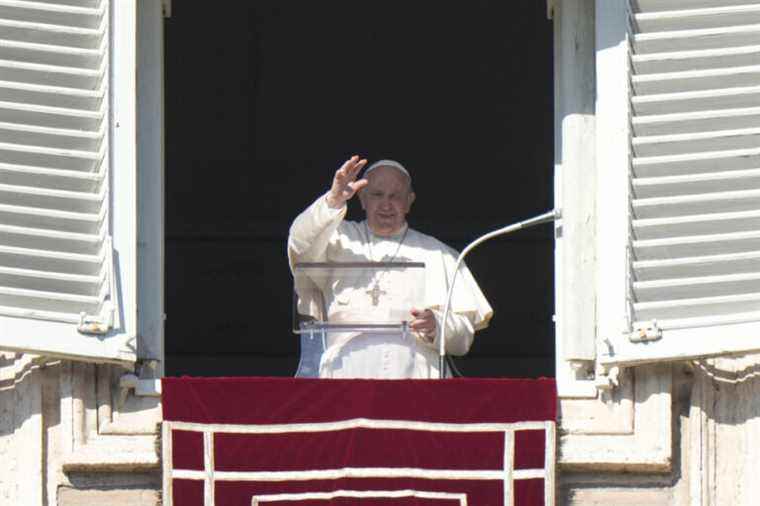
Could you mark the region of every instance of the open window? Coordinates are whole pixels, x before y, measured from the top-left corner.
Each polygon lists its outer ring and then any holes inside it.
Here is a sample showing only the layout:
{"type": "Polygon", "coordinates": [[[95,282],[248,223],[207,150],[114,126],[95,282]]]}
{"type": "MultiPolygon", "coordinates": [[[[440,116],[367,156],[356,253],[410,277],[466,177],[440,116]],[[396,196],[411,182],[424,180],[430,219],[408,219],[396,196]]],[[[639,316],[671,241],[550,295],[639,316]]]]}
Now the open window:
{"type": "MultiPolygon", "coordinates": [[[[522,4],[516,17],[508,3],[459,1],[428,6],[418,3],[350,4],[271,1],[229,3],[222,9],[209,9],[203,2],[177,2],[166,25],[166,163],[167,375],[294,375],[298,365],[298,338],[287,330],[291,320],[292,279],[284,249],[291,220],[329,186],[334,171],[352,153],[371,159],[398,158],[413,174],[417,194],[409,225],[460,250],[478,235],[546,211],[551,205],[551,27],[541,3],[522,4]],[[362,28],[348,36],[344,27],[360,21],[362,28]],[[201,25],[211,31],[209,37],[197,37],[201,25]],[[346,68],[357,72],[356,79],[344,79],[346,68]]],[[[552,319],[552,234],[549,225],[497,239],[473,251],[466,261],[496,312],[490,327],[479,332],[470,353],[455,362],[465,376],[553,376],[554,334],[552,319]]],[[[349,204],[348,220],[365,219],[357,200],[349,204]]]]}
{"type": "Polygon", "coordinates": [[[3,34],[0,46],[0,229],[0,348],[63,357],[125,362],[136,360],[137,199],[136,122],[136,9],[133,1],[92,0],[62,4],[25,1],[11,2],[0,9],[0,24],[3,34]]]}

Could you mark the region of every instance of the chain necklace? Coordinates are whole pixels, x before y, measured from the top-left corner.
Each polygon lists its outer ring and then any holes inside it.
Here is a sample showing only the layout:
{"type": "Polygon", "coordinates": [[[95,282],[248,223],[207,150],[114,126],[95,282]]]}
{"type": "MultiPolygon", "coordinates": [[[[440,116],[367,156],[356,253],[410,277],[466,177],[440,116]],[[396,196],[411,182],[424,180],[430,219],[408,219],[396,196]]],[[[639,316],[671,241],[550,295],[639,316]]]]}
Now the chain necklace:
{"type": "MultiPolygon", "coordinates": [[[[380,300],[380,296],[388,293],[380,288],[380,281],[385,273],[386,272],[381,272],[374,281],[374,283],[371,289],[364,292],[371,297],[373,306],[377,306],[380,300]]],[[[372,235],[366,221],[365,220],[364,225],[368,249],[368,257],[370,261],[375,262],[372,250],[372,235]]],[[[408,232],[408,227],[407,225],[398,243],[396,249],[392,257],[386,262],[391,263],[397,256],[401,247],[404,242],[408,232]]],[[[384,262],[386,255],[384,255],[378,262],[384,262]]]]}

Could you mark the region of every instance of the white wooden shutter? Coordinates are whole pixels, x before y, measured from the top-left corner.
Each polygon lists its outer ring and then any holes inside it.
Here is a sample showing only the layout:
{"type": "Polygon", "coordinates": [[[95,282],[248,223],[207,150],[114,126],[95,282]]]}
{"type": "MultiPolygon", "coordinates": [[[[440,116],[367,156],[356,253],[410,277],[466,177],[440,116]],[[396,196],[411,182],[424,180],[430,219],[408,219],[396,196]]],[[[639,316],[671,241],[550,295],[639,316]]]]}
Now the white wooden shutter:
{"type": "MultiPolygon", "coordinates": [[[[134,64],[128,65],[132,47],[118,47],[118,54],[126,56],[126,69],[112,72],[115,45],[134,45],[134,15],[128,11],[114,22],[109,0],[0,0],[0,348],[63,356],[110,360],[135,360],[133,291],[135,234],[133,225],[135,193],[130,181],[134,179],[134,132],[130,133],[134,108],[122,118],[114,116],[125,93],[129,104],[134,64]]],[[[122,14],[124,5],[135,4],[119,0],[114,9],[122,14]]]]}
{"type": "Polygon", "coordinates": [[[628,144],[628,214],[626,324],[601,347],[603,363],[628,363],[739,352],[760,349],[760,1],[724,0],[630,0],[628,7],[627,60],[628,144]]]}

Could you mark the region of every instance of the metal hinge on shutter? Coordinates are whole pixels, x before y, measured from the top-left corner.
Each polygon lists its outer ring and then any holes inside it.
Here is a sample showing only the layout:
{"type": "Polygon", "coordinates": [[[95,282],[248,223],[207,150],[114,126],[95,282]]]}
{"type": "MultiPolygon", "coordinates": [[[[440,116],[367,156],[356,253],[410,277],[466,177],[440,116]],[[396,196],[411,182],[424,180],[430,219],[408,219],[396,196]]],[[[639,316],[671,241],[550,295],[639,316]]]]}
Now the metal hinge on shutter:
{"type": "Polygon", "coordinates": [[[632,342],[640,342],[655,341],[662,338],[662,331],[658,326],[656,320],[654,320],[649,322],[641,323],[630,333],[628,338],[632,342]]]}
{"type": "Polygon", "coordinates": [[[104,300],[101,305],[99,314],[95,315],[87,314],[83,312],[79,314],[79,321],[77,329],[80,333],[95,335],[106,335],[108,331],[114,327],[114,322],[118,313],[118,307],[115,286],[115,268],[113,254],[112,238],[109,236],[105,241],[105,253],[104,268],[108,270],[107,275],[107,285],[102,291],[104,300]]]}

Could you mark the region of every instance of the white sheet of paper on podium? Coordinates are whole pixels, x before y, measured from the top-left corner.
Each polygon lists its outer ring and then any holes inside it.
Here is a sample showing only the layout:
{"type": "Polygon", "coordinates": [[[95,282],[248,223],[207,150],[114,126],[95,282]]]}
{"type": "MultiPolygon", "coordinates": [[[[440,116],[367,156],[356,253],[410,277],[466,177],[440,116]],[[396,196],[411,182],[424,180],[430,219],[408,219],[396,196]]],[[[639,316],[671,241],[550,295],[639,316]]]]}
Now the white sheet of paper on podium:
{"type": "Polygon", "coordinates": [[[296,376],[317,378],[322,354],[332,346],[340,346],[357,335],[397,333],[405,338],[409,332],[408,325],[412,318],[410,312],[412,308],[425,308],[425,263],[378,262],[355,262],[351,263],[299,263],[294,266],[294,287],[293,332],[300,335],[301,355],[296,376]]]}

